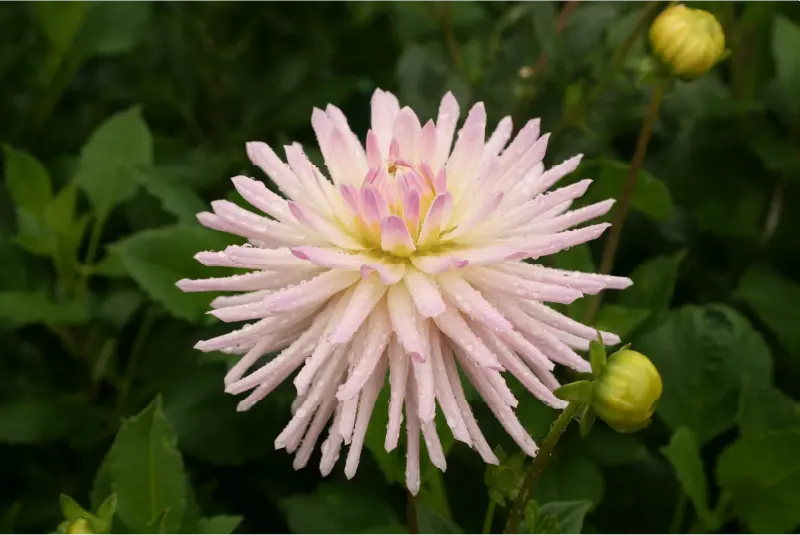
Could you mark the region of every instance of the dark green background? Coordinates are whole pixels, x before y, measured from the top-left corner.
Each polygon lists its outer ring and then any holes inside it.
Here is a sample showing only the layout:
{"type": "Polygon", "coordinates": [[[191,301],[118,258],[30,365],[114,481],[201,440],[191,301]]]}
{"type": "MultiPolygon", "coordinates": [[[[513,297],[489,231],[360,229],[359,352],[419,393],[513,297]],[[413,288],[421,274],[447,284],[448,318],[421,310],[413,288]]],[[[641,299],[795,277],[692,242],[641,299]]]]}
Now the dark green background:
{"type": "MultiPolygon", "coordinates": [[[[0,124],[5,180],[0,196],[0,522],[3,532],[53,531],[62,519],[58,496],[66,492],[86,507],[96,507],[114,488],[119,497],[116,531],[228,531],[251,532],[401,532],[406,529],[402,456],[381,451],[385,412],[378,408],[358,474],[347,483],[339,465],[325,482],[319,479],[316,456],[305,470],[293,472],[289,455],[273,449],[273,439],[288,420],[294,388],[288,383],[245,414],[235,412],[236,399],[221,392],[227,356],[193,351],[193,343],[228,329],[204,316],[210,296],[181,294],[173,285],[178,278],[213,275],[190,258],[196,251],[221,248],[231,239],[202,229],[193,218],[211,199],[235,198],[229,177],[239,174],[263,177],[246,159],[244,142],[258,139],[277,146],[297,140],[317,159],[310,119],[312,107],[336,103],[362,136],[369,124],[369,99],[376,86],[393,91],[425,120],[433,114],[444,91],[452,90],[463,105],[483,99],[492,123],[511,113],[517,127],[536,116],[552,134],[548,165],[583,151],[586,163],[566,180],[596,179],[584,203],[619,194],[651,89],[639,83],[646,66],[647,42],[634,28],[666,3],[357,2],[353,3],[39,3],[0,4],[0,124]]],[[[653,426],[634,435],[618,435],[600,423],[585,441],[569,430],[535,495],[553,516],[545,529],[581,529],[557,511],[586,511],[583,532],[795,531],[800,524],[800,205],[800,10],[797,2],[719,2],[694,5],[711,10],[723,23],[732,57],[697,82],[675,84],[666,94],[624,232],[614,273],[634,277],[635,287],[607,296],[598,323],[620,333],[655,362],[664,378],[664,394],[653,426]]],[[[426,467],[419,509],[421,530],[438,532],[480,532],[489,498],[480,457],[458,443],[450,448],[445,475],[426,467]]],[[[545,434],[554,414],[524,395],[519,417],[538,440],[545,434]]],[[[603,239],[547,260],[556,266],[592,270],[603,239]]],[[[479,399],[473,402],[489,441],[513,455],[517,450],[479,399]]],[[[520,467],[513,462],[486,478],[496,498],[512,487],[520,467]]],[[[493,529],[501,529],[508,509],[498,507],[493,529]]],[[[582,302],[569,309],[581,318],[582,302]]]]}

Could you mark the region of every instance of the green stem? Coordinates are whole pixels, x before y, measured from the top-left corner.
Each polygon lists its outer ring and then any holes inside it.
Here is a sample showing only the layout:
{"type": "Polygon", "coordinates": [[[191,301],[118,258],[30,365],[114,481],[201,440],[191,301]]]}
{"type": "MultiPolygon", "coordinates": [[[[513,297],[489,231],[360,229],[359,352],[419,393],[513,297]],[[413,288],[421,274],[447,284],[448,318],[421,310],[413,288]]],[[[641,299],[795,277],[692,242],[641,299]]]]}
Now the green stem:
{"type": "Polygon", "coordinates": [[[418,534],[419,530],[418,517],[416,505],[416,497],[409,492],[407,494],[407,518],[408,530],[409,534],[418,534]]]}
{"type": "Polygon", "coordinates": [[[483,526],[482,533],[487,534],[491,533],[492,526],[497,504],[495,501],[490,499],[485,516],[483,526]]]}
{"type": "Polygon", "coordinates": [[[525,508],[539,479],[545,468],[560,438],[577,412],[582,403],[573,401],[564,409],[552,425],[537,455],[533,460],[527,471],[519,492],[510,512],[508,521],[505,528],[504,534],[518,533],[519,525],[523,517],[525,508]]]}
{"type": "MultiPolygon", "coordinates": [[[[664,93],[669,81],[659,81],[653,91],[648,108],[644,118],[637,142],[635,152],[629,166],[627,176],[614,211],[614,215],[611,228],[604,247],[599,272],[603,274],[609,274],[613,268],[615,256],[619,246],[622,231],[629,209],[636,183],[646,155],[654,124],[658,114],[664,93]]],[[[599,310],[602,299],[603,292],[599,292],[590,298],[584,322],[589,325],[593,323],[599,310]]]]}
{"type": "Polygon", "coordinates": [[[685,520],[688,502],[686,494],[681,489],[676,503],[670,529],[670,533],[674,534],[683,533],[683,527],[685,520]]]}
{"type": "Polygon", "coordinates": [[[133,345],[126,370],[119,390],[117,402],[117,409],[119,413],[124,413],[125,404],[130,393],[138,371],[138,365],[143,352],[145,343],[151,331],[157,315],[156,310],[151,306],[146,312],[141,324],[133,345]]]}

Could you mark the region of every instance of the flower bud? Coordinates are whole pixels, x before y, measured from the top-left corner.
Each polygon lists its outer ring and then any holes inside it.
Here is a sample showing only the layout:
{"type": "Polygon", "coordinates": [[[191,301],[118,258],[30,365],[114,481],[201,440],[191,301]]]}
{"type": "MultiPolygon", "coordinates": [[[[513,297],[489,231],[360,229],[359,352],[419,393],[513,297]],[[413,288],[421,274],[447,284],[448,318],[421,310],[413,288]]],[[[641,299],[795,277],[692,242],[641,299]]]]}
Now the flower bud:
{"type": "Polygon", "coordinates": [[[68,525],[66,532],[69,534],[93,534],[94,532],[91,527],[87,519],[79,518],[68,525]]]}
{"type": "Polygon", "coordinates": [[[624,349],[612,355],[594,383],[593,397],[591,406],[598,417],[602,419],[611,427],[620,432],[632,432],[647,427],[663,389],[662,381],[659,373],[650,360],[639,352],[624,349]]]}
{"type": "Polygon", "coordinates": [[[725,51],[725,37],[722,27],[715,17],[707,11],[689,8],[680,3],[664,10],[654,20],[649,31],[649,39],[654,54],[665,67],[678,77],[687,80],[694,80],[709,70],[721,60],[725,51]]]}

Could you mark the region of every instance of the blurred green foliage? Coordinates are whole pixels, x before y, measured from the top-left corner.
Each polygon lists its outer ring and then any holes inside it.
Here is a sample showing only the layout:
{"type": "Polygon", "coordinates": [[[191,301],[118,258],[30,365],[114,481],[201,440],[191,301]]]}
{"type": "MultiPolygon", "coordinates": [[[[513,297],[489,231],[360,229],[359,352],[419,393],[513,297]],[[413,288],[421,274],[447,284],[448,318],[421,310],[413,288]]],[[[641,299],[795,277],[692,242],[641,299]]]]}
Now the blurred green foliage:
{"type": "MultiPolygon", "coordinates": [[[[407,532],[402,454],[382,451],[386,398],[379,399],[359,474],[349,483],[338,469],[323,483],[313,467],[294,473],[289,456],[273,450],[273,439],[287,421],[294,388],[288,383],[246,413],[236,413],[236,400],[221,391],[228,355],[196,353],[192,344],[226,329],[203,315],[212,296],[181,293],[173,284],[180,278],[214,274],[191,259],[197,251],[218,249],[233,241],[197,226],[193,215],[214,198],[236,198],[228,178],[237,174],[259,176],[245,158],[244,142],[255,139],[281,145],[297,139],[314,159],[311,108],[332,102],[344,109],[357,133],[367,131],[370,93],[377,87],[394,91],[425,119],[433,114],[444,91],[452,90],[462,103],[483,100],[492,121],[511,114],[517,125],[537,116],[552,134],[548,164],[582,151],[586,162],[567,180],[596,179],[583,203],[619,194],[650,91],[638,83],[648,55],[642,31],[665,2],[441,2],[259,3],[35,2],[0,6],[0,134],[5,188],[0,188],[0,378],[0,480],[0,532],[53,532],[64,519],[118,532],[407,532]]],[[[796,532],[800,522],[800,247],[800,6],[797,2],[693,2],[721,20],[732,54],[721,66],[693,83],[678,83],[666,94],[617,257],[615,273],[633,276],[635,287],[607,298],[596,323],[617,332],[652,359],[664,377],[664,393],[653,426],[635,435],[617,435],[599,422],[585,440],[569,429],[526,511],[525,532],[796,532]]],[[[480,532],[487,506],[495,512],[487,527],[500,530],[522,471],[517,450],[481,402],[474,405],[489,442],[513,454],[487,474],[479,455],[447,440],[449,470],[444,475],[426,464],[417,522],[424,533],[480,532]]],[[[518,415],[537,440],[543,437],[556,413],[522,394],[518,415]]],[[[549,258],[564,268],[593,270],[603,240],[549,258]]],[[[568,312],[580,319],[586,304],[578,302],[568,312]]]]}

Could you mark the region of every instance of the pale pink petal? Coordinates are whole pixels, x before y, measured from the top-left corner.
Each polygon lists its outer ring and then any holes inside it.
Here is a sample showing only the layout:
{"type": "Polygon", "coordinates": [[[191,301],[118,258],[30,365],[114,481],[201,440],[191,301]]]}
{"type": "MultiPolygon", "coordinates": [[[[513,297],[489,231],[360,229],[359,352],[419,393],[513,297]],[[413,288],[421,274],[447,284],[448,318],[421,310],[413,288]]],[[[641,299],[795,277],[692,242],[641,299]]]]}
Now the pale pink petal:
{"type": "Polygon", "coordinates": [[[462,191],[477,177],[484,143],[486,120],[486,113],[483,103],[479,102],[475,104],[469,113],[464,125],[460,131],[453,152],[447,162],[447,173],[451,190],[462,191]]]}
{"type": "Polygon", "coordinates": [[[393,136],[398,142],[403,159],[410,163],[418,163],[422,133],[422,128],[418,117],[409,107],[405,107],[400,110],[395,119],[393,131],[393,136]]]}
{"type": "Polygon", "coordinates": [[[357,358],[346,382],[339,388],[336,398],[342,401],[355,397],[364,386],[377,366],[386,349],[392,333],[390,317],[384,299],[370,315],[366,327],[366,338],[363,350],[359,355],[353,355],[357,358]]]}
{"type": "Polygon", "coordinates": [[[453,230],[448,232],[443,238],[446,240],[452,240],[462,236],[472,230],[479,225],[487,221],[498,208],[503,199],[503,193],[499,192],[488,196],[484,201],[477,204],[477,209],[472,212],[470,216],[457,225],[453,230]]]}
{"type": "Polygon", "coordinates": [[[284,222],[292,221],[292,217],[288,208],[287,201],[283,199],[269,189],[264,183],[245,176],[236,176],[231,179],[236,189],[243,198],[255,207],[274,218],[284,222]]]}
{"type": "MultiPolygon", "coordinates": [[[[531,183],[537,177],[541,175],[544,169],[542,162],[544,156],[549,142],[550,134],[545,134],[538,139],[529,147],[526,150],[516,162],[502,171],[498,171],[499,179],[492,185],[509,193],[509,201],[506,204],[514,205],[519,203],[519,199],[515,197],[510,199],[511,195],[518,195],[517,191],[523,188],[524,184],[531,183]]],[[[531,197],[525,197],[526,200],[531,197]]]]}
{"type": "Polygon", "coordinates": [[[448,307],[444,313],[432,319],[443,333],[457,346],[461,348],[475,361],[478,366],[498,370],[502,368],[496,358],[469,328],[464,320],[459,313],[448,307]]]}
{"type": "Polygon", "coordinates": [[[385,376],[387,369],[387,358],[383,357],[362,391],[359,401],[358,412],[352,439],[345,466],[345,474],[348,479],[352,478],[355,474],[359,464],[365,436],[375,402],[384,384],[385,376]]]}
{"type": "Polygon", "coordinates": [[[321,433],[330,420],[336,406],[336,399],[332,396],[325,400],[316,412],[298,450],[293,463],[293,469],[298,470],[306,466],[312,454],[321,433]]]}
{"type": "Polygon", "coordinates": [[[216,291],[248,291],[261,289],[268,283],[270,279],[275,277],[277,273],[265,271],[263,272],[254,272],[226,277],[203,279],[180,279],[176,284],[182,291],[187,292],[216,291]]]}
{"type": "Polygon", "coordinates": [[[488,267],[475,267],[464,271],[463,276],[480,290],[485,292],[496,293],[537,300],[568,304],[583,296],[580,291],[565,287],[532,281],[513,276],[488,267]]]}
{"type": "Polygon", "coordinates": [[[437,129],[435,123],[431,120],[429,120],[422,129],[421,137],[420,158],[419,156],[420,161],[428,165],[432,165],[436,158],[437,140],[437,129]]]}
{"type": "Polygon", "coordinates": [[[526,252],[532,258],[537,258],[547,255],[551,255],[579,244],[593,240],[600,236],[611,225],[608,223],[603,223],[572,230],[565,231],[555,234],[532,237],[515,242],[515,245],[526,252]]]}
{"type": "Polygon", "coordinates": [[[386,286],[382,284],[377,276],[371,276],[358,283],[347,307],[341,318],[338,327],[327,337],[330,342],[336,344],[341,344],[349,341],[386,292],[386,286]]]}
{"type": "Polygon", "coordinates": [[[495,331],[507,331],[513,328],[511,324],[504,316],[485,300],[481,293],[475,289],[459,275],[454,273],[445,273],[438,276],[439,285],[443,292],[445,297],[464,313],[495,331]]]}
{"type": "MultiPolygon", "coordinates": [[[[593,340],[597,338],[597,331],[574,320],[541,303],[533,301],[528,301],[520,304],[527,314],[545,324],[586,339],[593,340]]],[[[605,332],[600,333],[605,344],[610,345],[615,345],[620,343],[620,338],[616,334],[605,332]]]]}
{"type": "Polygon", "coordinates": [[[519,191],[519,195],[514,196],[513,201],[516,203],[520,203],[532,198],[548,189],[559,180],[563,177],[574,171],[580,164],[583,155],[577,155],[553,167],[552,167],[532,180],[520,185],[519,191]]]}
{"type": "Polygon", "coordinates": [[[450,221],[452,213],[452,195],[448,192],[438,194],[430,205],[424,220],[417,243],[421,245],[437,239],[441,232],[445,230],[450,221]]]}
{"type": "Polygon", "coordinates": [[[435,394],[446,421],[456,439],[470,445],[472,441],[449,381],[447,375],[447,368],[444,361],[442,346],[438,329],[430,328],[431,344],[431,357],[435,387],[435,394]]]}
{"type": "Polygon", "coordinates": [[[380,149],[378,137],[373,130],[369,130],[366,139],[366,156],[368,167],[371,169],[376,169],[383,165],[384,160],[380,149]]]}
{"type": "Polygon", "coordinates": [[[432,422],[435,416],[435,396],[434,373],[431,359],[426,359],[422,361],[411,358],[411,363],[416,386],[417,405],[419,412],[414,416],[419,418],[421,422],[432,422]]]}
{"type": "MultiPolygon", "coordinates": [[[[435,421],[432,416],[430,419],[420,418],[421,429],[432,464],[442,471],[446,471],[446,459],[436,429],[435,421]]],[[[418,405],[426,402],[426,394],[422,392],[422,385],[418,384],[416,379],[410,377],[409,384],[409,396],[418,399],[418,405]]],[[[419,412],[423,412],[421,406],[419,412]]]]}
{"type": "Polygon", "coordinates": [[[580,209],[568,212],[562,215],[548,220],[536,221],[525,226],[514,232],[533,233],[555,233],[563,231],[587,221],[606,214],[611,208],[615,202],[612,198],[611,199],[590,205],[580,209]]]}
{"type": "Polygon", "coordinates": [[[508,141],[511,135],[513,127],[513,122],[511,116],[506,116],[501,120],[485,145],[481,158],[481,173],[478,175],[483,178],[483,173],[486,169],[490,160],[494,159],[501,151],[508,141]]]}
{"type": "Polygon", "coordinates": [[[362,176],[364,171],[368,168],[364,148],[356,135],[350,127],[346,117],[340,109],[329,103],[326,107],[326,113],[338,130],[344,137],[350,150],[349,154],[354,158],[352,163],[357,169],[361,170],[362,176]]]}
{"type": "Polygon", "coordinates": [[[258,142],[247,142],[246,149],[249,159],[266,173],[276,184],[285,195],[290,198],[298,198],[302,196],[302,188],[300,187],[298,179],[291,170],[275,153],[269,146],[264,143],[258,142]]]}
{"type": "Polygon", "coordinates": [[[534,119],[527,122],[517,135],[508,146],[501,154],[499,160],[499,167],[497,168],[498,178],[504,176],[509,169],[511,169],[536,141],[539,135],[540,129],[540,119],[534,119]]]}
{"type": "Polygon", "coordinates": [[[559,189],[552,192],[540,195],[520,205],[503,212],[494,222],[503,229],[513,229],[535,219],[550,209],[564,202],[580,197],[585,193],[593,181],[590,179],[585,179],[574,184],[559,189]]]}
{"type": "Polygon", "coordinates": [[[435,159],[431,163],[434,170],[442,168],[447,160],[449,155],[456,126],[460,112],[458,103],[452,93],[449,92],[444,95],[440,105],[436,122],[437,137],[435,159]]]}
{"type": "Polygon", "coordinates": [[[433,275],[442,273],[453,270],[458,270],[465,267],[470,263],[458,256],[450,255],[430,255],[426,256],[416,256],[411,258],[411,262],[416,268],[425,273],[433,275]]]}
{"type": "Polygon", "coordinates": [[[391,338],[387,352],[389,367],[390,399],[388,413],[388,422],[384,445],[387,452],[394,450],[397,446],[399,439],[400,429],[403,419],[403,405],[406,395],[407,384],[409,375],[409,358],[395,338],[391,338]]]}
{"type": "Polygon", "coordinates": [[[340,400],[341,404],[341,418],[339,424],[339,432],[343,438],[344,444],[346,445],[350,444],[353,430],[354,429],[360,394],[359,392],[355,396],[345,400],[340,400]]]}
{"type": "Polygon", "coordinates": [[[338,431],[341,412],[341,402],[336,409],[334,419],[329,429],[329,434],[327,438],[323,443],[321,447],[322,456],[320,462],[320,474],[324,477],[330,474],[339,457],[343,440],[342,436],[338,431]]]}
{"type": "Polygon", "coordinates": [[[445,311],[446,306],[436,283],[430,278],[410,265],[406,270],[403,281],[417,309],[422,317],[429,318],[437,316],[445,311]]]}
{"type": "Polygon", "coordinates": [[[376,135],[379,142],[379,148],[384,157],[389,154],[389,147],[392,137],[392,131],[396,115],[399,111],[399,104],[396,97],[390,93],[377,89],[374,93],[371,102],[371,126],[376,135]]]}
{"type": "Polygon", "coordinates": [[[369,184],[364,184],[361,190],[361,199],[364,211],[364,215],[365,219],[368,224],[379,224],[382,219],[388,216],[389,212],[389,208],[386,200],[377,188],[369,184]]]}
{"type": "Polygon", "coordinates": [[[391,319],[391,324],[398,340],[406,352],[418,362],[426,359],[425,343],[423,339],[425,333],[419,332],[418,327],[419,322],[411,296],[404,285],[395,284],[389,287],[387,295],[388,312],[391,319]]]}
{"type": "Polygon", "coordinates": [[[310,229],[326,237],[330,242],[339,247],[352,250],[363,250],[365,247],[356,240],[325,219],[304,208],[300,205],[292,201],[289,205],[290,210],[297,220],[310,229]]]}
{"type": "MultiPolygon", "coordinates": [[[[406,428],[407,456],[405,476],[407,488],[412,495],[416,496],[420,489],[420,445],[419,441],[420,429],[420,423],[417,412],[416,400],[414,396],[409,392],[405,399],[406,409],[406,428]]],[[[410,383],[414,378],[409,378],[410,383]]]]}

